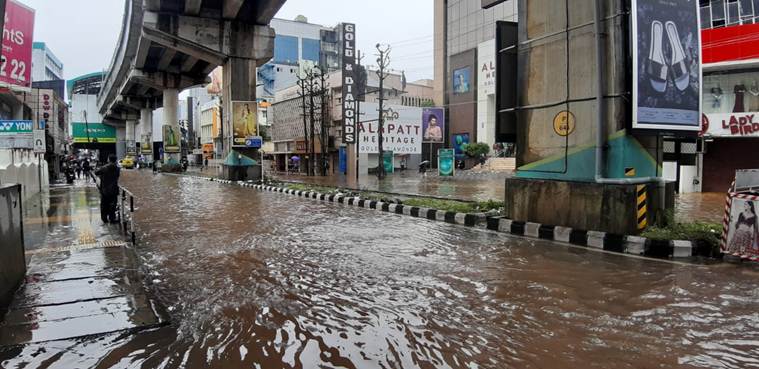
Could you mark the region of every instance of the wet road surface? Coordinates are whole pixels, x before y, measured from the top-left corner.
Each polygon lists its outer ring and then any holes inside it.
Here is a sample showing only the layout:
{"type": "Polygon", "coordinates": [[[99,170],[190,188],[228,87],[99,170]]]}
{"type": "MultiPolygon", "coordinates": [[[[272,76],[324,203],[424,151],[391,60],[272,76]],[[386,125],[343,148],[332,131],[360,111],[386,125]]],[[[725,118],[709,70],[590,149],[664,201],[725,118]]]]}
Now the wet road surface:
{"type": "Polygon", "coordinates": [[[693,266],[624,257],[457,226],[182,177],[131,173],[126,173],[124,182],[138,197],[138,219],[143,267],[152,277],[151,290],[170,311],[172,326],[140,333],[28,346],[20,352],[0,353],[3,368],[417,368],[659,368],[692,367],[748,368],[759,366],[759,271],[733,265],[693,266]]]}

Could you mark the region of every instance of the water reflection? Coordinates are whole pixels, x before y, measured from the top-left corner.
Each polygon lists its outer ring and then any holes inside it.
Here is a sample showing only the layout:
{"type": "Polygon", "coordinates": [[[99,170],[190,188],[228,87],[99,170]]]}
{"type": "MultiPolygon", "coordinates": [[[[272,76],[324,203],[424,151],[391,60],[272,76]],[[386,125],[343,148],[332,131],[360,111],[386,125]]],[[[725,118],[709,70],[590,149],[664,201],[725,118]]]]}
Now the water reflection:
{"type": "Polygon", "coordinates": [[[730,265],[686,266],[627,258],[411,218],[185,178],[128,174],[125,182],[139,198],[140,252],[155,294],[171,311],[173,326],[139,334],[28,347],[12,355],[0,353],[4,367],[46,367],[50,362],[59,367],[230,368],[413,368],[708,367],[743,368],[759,365],[759,292],[755,282],[758,272],[730,265]]]}

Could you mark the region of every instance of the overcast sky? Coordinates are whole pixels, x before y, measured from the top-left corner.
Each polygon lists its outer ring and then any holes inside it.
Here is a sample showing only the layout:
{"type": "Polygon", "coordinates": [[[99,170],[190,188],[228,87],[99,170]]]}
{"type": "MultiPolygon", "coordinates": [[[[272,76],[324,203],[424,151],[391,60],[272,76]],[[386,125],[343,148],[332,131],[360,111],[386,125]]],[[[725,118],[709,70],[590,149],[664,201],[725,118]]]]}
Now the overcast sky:
{"type": "MultiPolygon", "coordinates": [[[[311,22],[331,27],[340,22],[356,22],[359,49],[367,55],[363,64],[373,64],[376,59],[374,45],[379,42],[393,44],[391,68],[405,70],[409,81],[433,77],[433,0],[394,0],[372,1],[340,0],[288,0],[276,17],[290,19],[302,13],[311,22]]],[[[124,0],[20,0],[36,10],[34,40],[44,42],[64,64],[65,79],[69,79],[108,68],[119,34],[122,20],[124,0]]]]}

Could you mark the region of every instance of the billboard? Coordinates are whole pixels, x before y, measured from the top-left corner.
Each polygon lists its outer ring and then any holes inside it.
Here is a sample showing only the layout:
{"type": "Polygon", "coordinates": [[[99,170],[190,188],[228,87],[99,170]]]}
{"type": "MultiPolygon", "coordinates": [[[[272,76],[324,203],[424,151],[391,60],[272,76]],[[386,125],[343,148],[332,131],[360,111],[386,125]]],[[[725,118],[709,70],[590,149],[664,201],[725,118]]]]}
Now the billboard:
{"type": "Polygon", "coordinates": [[[453,86],[454,94],[457,95],[469,93],[471,89],[471,67],[465,67],[458,69],[454,70],[453,75],[453,86]]]}
{"type": "Polygon", "coordinates": [[[24,120],[0,120],[0,136],[6,135],[23,136],[32,136],[33,126],[34,126],[32,121],[24,120]]]}
{"type": "Polygon", "coordinates": [[[115,127],[106,125],[101,123],[88,123],[74,122],[72,125],[72,136],[75,143],[87,143],[89,138],[89,143],[116,143],[116,131],[115,127]]]}
{"type": "Polygon", "coordinates": [[[233,138],[233,146],[242,147],[247,147],[246,142],[247,139],[257,136],[257,103],[254,101],[232,101],[232,116],[233,138]]]}
{"type": "Polygon", "coordinates": [[[469,133],[461,133],[453,135],[453,147],[455,151],[455,155],[457,159],[463,159],[465,154],[464,150],[464,146],[470,144],[470,138],[469,133]]]}
{"type": "Polygon", "coordinates": [[[342,61],[342,115],[343,119],[342,136],[342,142],[348,144],[353,144],[357,142],[356,131],[356,124],[358,117],[356,106],[356,79],[357,75],[354,70],[356,57],[355,52],[355,24],[344,23],[342,29],[342,38],[344,42],[342,61]]]}
{"type": "Polygon", "coordinates": [[[445,112],[444,108],[425,108],[422,114],[423,136],[423,142],[428,143],[444,143],[445,125],[445,112]]]}
{"type": "Polygon", "coordinates": [[[757,218],[757,209],[759,209],[759,201],[757,201],[757,196],[745,195],[736,195],[732,200],[729,217],[729,224],[726,242],[723,246],[723,252],[738,255],[750,257],[759,257],[759,218],[757,218]]]}
{"type": "MultiPolygon", "coordinates": [[[[386,113],[384,120],[383,141],[383,151],[391,151],[398,155],[411,154],[421,154],[422,134],[422,122],[418,119],[422,114],[422,108],[391,105],[393,106],[384,106],[386,113]]],[[[379,125],[377,120],[362,122],[358,124],[359,140],[359,152],[375,154],[379,153],[379,136],[378,131],[379,125]]],[[[365,116],[377,116],[379,107],[377,103],[362,103],[361,108],[365,116]]]]}
{"type": "Polygon", "coordinates": [[[181,152],[181,145],[179,133],[177,128],[170,125],[163,125],[162,129],[163,137],[163,153],[177,153],[181,152]]]}
{"type": "Polygon", "coordinates": [[[142,134],[141,137],[141,143],[140,152],[143,154],[152,154],[152,148],[153,144],[152,139],[152,135],[150,134],[142,134]]]}
{"type": "Polygon", "coordinates": [[[632,0],[633,18],[632,23],[633,75],[633,119],[632,128],[674,131],[692,131],[697,132],[701,130],[701,86],[702,82],[701,61],[701,39],[698,1],[690,0],[632,0]]]}
{"type": "Polygon", "coordinates": [[[455,172],[454,158],[455,156],[453,149],[438,149],[438,166],[439,176],[454,176],[455,172]]]}
{"type": "Polygon", "coordinates": [[[2,53],[0,60],[0,84],[16,86],[24,88],[31,88],[32,56],[32,49],[35,11],[28,7],[14,0],[9,0],[6,5],[5,22],[5,29],[3,30],[2,53]]]}

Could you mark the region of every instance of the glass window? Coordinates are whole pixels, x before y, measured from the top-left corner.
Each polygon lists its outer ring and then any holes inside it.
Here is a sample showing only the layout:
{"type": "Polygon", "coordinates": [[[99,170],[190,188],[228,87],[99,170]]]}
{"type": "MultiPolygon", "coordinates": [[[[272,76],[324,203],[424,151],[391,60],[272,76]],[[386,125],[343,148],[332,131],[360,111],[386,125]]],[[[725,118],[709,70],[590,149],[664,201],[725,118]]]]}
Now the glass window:
{"type": "Polygon", "coordinates": [[[752,0],[740,0],[739,5],[740,3],[740,13],[742,17],[750,17],[754,15],[754,11],[753,7],[752,0]]]}
{"type": "Polygon", "coordinates": [[[721,20],[725,19],[725,13],[724,4],[723,0],[712,0],[711,2],[712,20],[715,21],[721,20]]]}
{"type": "Polygon", "coordinates": [[[728,24],[738,24],[740,20],[739,7],[738,3],[737,2],[727,3],[728,11],[728,24]]]}
{"type": "Polygon", "coordinates": [[[307,60],[319,62],[320,50],[320,41],[318,40],[303,38],[302,40],[303,44],[302,49],[302,59],[307,60]]]}
{"type": "Polygon", "coordinates": [[[274,62],[288,64],[297,63],[298,59],[298,38],[290,36],[276,35],[274,43],[274,62]]]}
{"type": "Polygon", "coordinates": [[[712,24],[710,7],[706,6],[701,8],[701,27],[702,29],[706,29],[711,28],[711,24],[712,24]]]}

